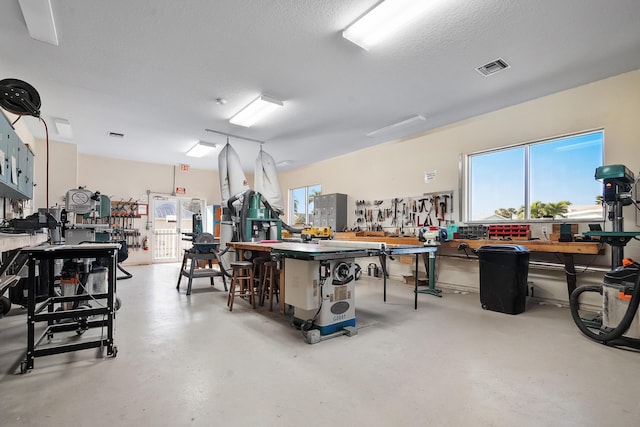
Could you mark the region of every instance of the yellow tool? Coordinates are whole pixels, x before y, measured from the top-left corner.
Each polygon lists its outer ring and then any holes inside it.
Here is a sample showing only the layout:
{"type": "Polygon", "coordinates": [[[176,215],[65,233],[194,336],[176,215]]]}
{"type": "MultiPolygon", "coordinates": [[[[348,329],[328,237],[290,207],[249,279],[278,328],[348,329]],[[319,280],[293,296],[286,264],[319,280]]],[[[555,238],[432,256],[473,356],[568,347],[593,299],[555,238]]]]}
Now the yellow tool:
{"type": "Polygon", "coordinates": [[[332,239],[332,231],[331,227],[304,227],[301,233],[302,240],[312,240],[313,238],[320,239],[332,239]]]}

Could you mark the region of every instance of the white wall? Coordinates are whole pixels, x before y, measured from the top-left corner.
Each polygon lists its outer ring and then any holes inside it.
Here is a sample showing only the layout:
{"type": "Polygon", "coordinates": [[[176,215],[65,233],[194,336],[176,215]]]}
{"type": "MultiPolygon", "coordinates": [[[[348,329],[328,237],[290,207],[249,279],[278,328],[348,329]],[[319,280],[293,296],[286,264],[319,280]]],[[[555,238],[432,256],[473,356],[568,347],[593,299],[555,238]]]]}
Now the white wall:
{"type": "MultiPolygon", "coordinates": [[[[58,206],[64,206],[64,197],[69,189],[78,188],[77,146],[74,144],[62,143],[49,141],[49,207],[58,206]]],[[[34,153],[35,157],[34,178],[35,187],[33,200],[35,209],[40,208],[47,207],[46,192],[46,186],[47,182],[46,177],[46,142],[42,140],[36,140],[34,153]]]]}
{"type": "MultiPolygon", "coordinates": [[[[628,73],[534,100],[439,128],[418,136],[388,143],[345,155],[280,174],[280,181],[285,195],[289,189],[311,184],[321,184],[323,194],[338,192],[349,195],[349,225],[354,223],[355,200],[362,199],[367,200],[419,195],[425,192],[455,190],[455,207],[458,211],[458,167],[460,155],[488,149],[601,127],[605,129],[605,164],[624,164],[635,172],[640,171],[640,157],[637,152],[640,141],[640,69],[628,73]],[[424,184],[424,171],[437,170],[437,179],[429,184],[424,184]]],[[[440,284],[477,289],[478,276],[475,264],[453,259],[441,260],[438,267],[440,284]]],[[[567,295],[563,272],[532,271],[530,278],[535,278],[537,294],[549,299],[566,300],[567,295]]],[[[637,229],[633,207],[626,207],[625,212],[625,230],[637,229]]],[[[640,259],[640,243],[633,241],[627,246],[625,255],[640,259]]],[[[578,278],[578,283],[600,279],[601,273],[586,274],[578,278]]],[[[394,265],[391,273],[405,274],[407,267],[394,265]]],[[[575,262],[585,264],[592,261],[590,257],[578,256],[575,262]]],[[[608,265],[610,259],[604,255],[597,263],[608,265]]]]}

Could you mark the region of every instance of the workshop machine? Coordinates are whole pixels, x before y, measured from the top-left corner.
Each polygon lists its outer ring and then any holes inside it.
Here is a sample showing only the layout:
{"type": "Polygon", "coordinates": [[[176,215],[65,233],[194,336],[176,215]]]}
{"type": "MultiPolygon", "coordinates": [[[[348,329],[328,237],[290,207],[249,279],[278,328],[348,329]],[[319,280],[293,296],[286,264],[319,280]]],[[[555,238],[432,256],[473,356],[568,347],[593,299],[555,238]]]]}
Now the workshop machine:
{"type": "MultiPolygon", "coordinates": [[[[65,199],[65,208],[62,216],[64,243],[70,245],[85,243],[100,243],[111,242],[110,224],[86,223],[76,221],[79,217],[83,220],[98,220],[112,216],[111,199],[98,191],[94,192],[82,187],[68,190],[65,199]]],[[[61,269],[55,272],[55,276],[60,275],[61,296],[82,295],[86,294],[90,297],[94,293],[103,293],[103,289],[94,283],[106,283],[106,279],[99,282],[98,277],[102,277],[106,271],[101,259],[85,259],[67,260],[62,266],[57,265],[63,260],[56,260],[56,267],[61,269]]],[[[125,241],[119,241],[120,248],[117,253],[117,262],[116,267],[126,275],[116,278],[119,280],[132,278],[131,274],[119,264],[128,258],[128,249],[125,241]]],[[[88,301],[76,301],[74,307],[61,307],[68,310],[91,305],[88,301]]],[[[120,305],[120,299],[115,295],[116,311],[120,305]]]]}
{"type": "Polygon", "coordinates": [[[294,259],[287,260],[287,265],[285,271],[285,282],[287,286],[285,297],[285,303],[294,306],[293,323],[305,332],[315,328],[318,333],[314,339],[307,335],[308,341],[320,340],[320,336],[325,336],[356,325],[355,310],[355,259],[350,258],[332,260],[310,261],[294,259]]]}
{"type": "Polygon", "coordinates": [[[279,217],[283,212],[283,203],[275,165],[273,158],[261,149],[256,162],[254,190],[250,189],[237,153],[228,142],[218,155],[218,165],[220,180],[222,200],[222,209],[220,233],[220,245],[222,249],[220,256],[224,266],[228,266],[230,261],[235,259],[235,253],[226,246],[227,242],[257,241],[264,240],[281,240],[283,228],[291,232],[300,233],[300,230],[288,226],[279,217]]]}
{"type": "Polygon", "coordinates": [[[612,270],[606,273],[602,285],[589,285],[577,287],[570,296],[570,306],[573,319],[577,326],[588,338],[606,344],[640,345],[640,321],[638,313],[638,307],[640,303],[640,265],[635,261],[624,258],[624,246],[632,239],[637,239],[638,232],[624,232],[623,227],[623,207],[632,204],[639,209],[638,201],[634,200],[633,191],[637,183],[632,172],[622,164],[597,167],[594,178],[603,180],[603,202],[606,207],[607,219],[612,222],[612,231],[592,231],[583,233],[588,236],[597,236],[612,247],[612,270]],[[602,314],[592,319],[583,319],[579,312],[579,297],[586,292],[602,294],[602,314]]]}
{"type": "Polygon", "coordinates": [[[433,226],[427,226],[420,228],[418,238],[420,242],[424,242],[429,245],[437,244],[440,236],[440,228],[433,226]]]}
{"type": "Polygon", "coordinates": [[[219,246],[219,242],[211,233],[203,232],[203,222],[201,213],[194,213],[192,216],[192,232],[182,233],[186,237],[181,240],[192,241],[192,247],[191,251],[198,254],[209,253],[215,252],[219,246]]]}
{"type": "Polygon", "coordinates": [[[106,242],[110,241],[109,224],[85,224],[77,221],[77,215],[81,215],[84,218],[89,218],[93,219],[104,218],[111,216],[111,202],[108,197],[100,194],[100,192],[93,192],[84,188],[70,189],[67,193],[65,199],[65,211],[66,221],[63,221],[63,233],[66,244],[75,244],[83,242],[106,242]]]}

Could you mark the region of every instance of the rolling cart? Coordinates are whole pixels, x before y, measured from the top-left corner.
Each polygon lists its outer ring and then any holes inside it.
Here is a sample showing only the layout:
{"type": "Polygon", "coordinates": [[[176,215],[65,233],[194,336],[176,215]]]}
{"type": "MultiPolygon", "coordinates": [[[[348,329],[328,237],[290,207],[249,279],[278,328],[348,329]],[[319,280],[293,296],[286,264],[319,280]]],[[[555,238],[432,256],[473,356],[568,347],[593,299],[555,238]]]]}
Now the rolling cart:
{"type": "MultiPolygon", "coordinates": [[[[89,243],[74,245],[43,245],[21,249],[26,254],[28,259],[27,349],[25,360],[21,362],[20,369],[22,374],[34,368],[34,359],[38,357],[94,348],[107,348],[107,356],[116,357],[118,348],[114,345],[114,323],[116,307],[115,289],[116,285],[116,268],[118,243],[89,243]],[[76,260],[87,266],[95,260],[100,261],[107,269],[106,286],[95,293],[87,292],[78,292],[73,295],[60,295],[56,293],[54,272],[56,260],[76,260]],[[48,298],[41,302],[36,301],[36,288],[38,280],[37,269],[46,273],[48,278],[39,277],[49,283],[48,298]],[[54,334],[71,333],[77,335],[73,340],[62,340],[63,343],[51,343],[54,334]],[[36,325],[41,322],[47,322],[47,326],[37,339],[35,335],[36,325]],[[97,337],[82,336],[91,328],[100,328],[101,332],[97,337]],[[56,304],[73,308],[56,309],[56,304]],[[38,268],[46,263],[48,268],[38,268]],[[78,303],[90,301],[90,305],[78,303]]],[[[83,288],[89,280],[80,273],[79,280],[83,288]]]]}

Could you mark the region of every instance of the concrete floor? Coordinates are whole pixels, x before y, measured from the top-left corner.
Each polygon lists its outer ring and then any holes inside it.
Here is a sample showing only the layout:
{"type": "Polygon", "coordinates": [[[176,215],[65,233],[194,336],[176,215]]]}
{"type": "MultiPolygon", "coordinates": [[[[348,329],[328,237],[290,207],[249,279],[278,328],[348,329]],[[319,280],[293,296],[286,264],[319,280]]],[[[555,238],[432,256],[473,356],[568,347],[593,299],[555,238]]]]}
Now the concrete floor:
{"type": "Polygon", "coordinates": [[[130,267],[133,279],[118,282],[118,294],[124,303],[117,316],[116,342],[119,352],[116,358],[98,358],[95,349],[35,359],[35,369],[25,375],[15,374],[27,343],[24,310],[15,306],[8,316],[0,320],[0,424],[4,426],[45,426],[68,425],[115,426],[603,426],[636,426],[640,419],[640,353],[601,346],[584,338],[572,322],[569,309],[529,304],[525,313],[513,316],[481,310],[478,295],[447,293],[441,298],[420,294],[418,311],[413,311],[412,287],[391,280],[387,304],[383,303],[381,279],[364,278],[356,284],[358,336],[341,337],[310,346],[284,315],[269,313],[264,307],[253,311],[245,301],[237,301],[233,312],[228,312],[220,281],[211,289],[208,279],[196,279],[191,297],[175,290],[178,268],[176,264],[130,267]]]}

